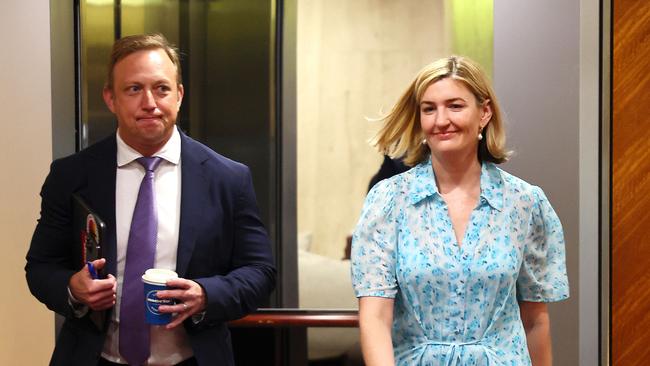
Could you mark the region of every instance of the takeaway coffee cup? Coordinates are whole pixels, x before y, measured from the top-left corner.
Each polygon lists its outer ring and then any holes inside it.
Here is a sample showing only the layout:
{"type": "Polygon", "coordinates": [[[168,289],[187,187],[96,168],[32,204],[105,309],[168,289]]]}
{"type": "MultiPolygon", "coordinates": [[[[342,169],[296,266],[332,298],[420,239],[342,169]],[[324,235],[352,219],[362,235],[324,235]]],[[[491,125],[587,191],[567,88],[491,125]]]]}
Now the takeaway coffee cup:
{"type": "Polygon", "coordinates": [[[158,312],[158,307],[161,305],[174,305],[174,299],[159,299],[157,296],[157,291],[169,289],[166,285],[167,280],[178,278],[177,273],[171,270],[165,269],[148,269],[142,277],[144,285],[145,309],[146,320],[147,324],[160,325],[168,324],[172,319],[171,313],[162,313],[158,312]]]}

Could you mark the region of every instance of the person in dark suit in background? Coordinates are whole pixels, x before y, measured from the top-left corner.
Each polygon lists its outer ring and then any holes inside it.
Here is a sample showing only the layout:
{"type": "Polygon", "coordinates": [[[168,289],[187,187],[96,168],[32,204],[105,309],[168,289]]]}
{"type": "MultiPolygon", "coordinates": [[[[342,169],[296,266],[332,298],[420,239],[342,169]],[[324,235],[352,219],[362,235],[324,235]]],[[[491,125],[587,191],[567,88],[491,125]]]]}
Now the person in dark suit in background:
{"type": "Polygon", "coordinates": [[[54,161],[41,191],[42,201],[41,212],[27,256],[26,275],[31,292],[50,309],[65,317],[50,364],[55,365],[112,365],[117,364],[172,365],[234,365],[227,321],[245,316],[266,300],[275,285],[275,270],[268,236],[260,219],[249,168],[220,155],[182,133],[175,125],[184,92],[178,54],[163,36],[155,34],[125,37],[114,43],[103,97],[108,107],[117,117],[118,128],[115,134],[74,155],[54,161]],[[120,322],[120,318],[131,319],[133,309],[120,305],[135,292],[144,313],[144,298],[141,281],[129,281],[128,273],[142,243],[133,239],[140,223],[136,218],[145,176],[153,175],[152,191],[153,213],[148,219],[154,226],[151,264],[155,267],[175,270],[180,278],[166,282],[173,289],[159,292],[159,298],[175,299],[175,305],[160,306],[160,312],[174,314],[172,322],[165,326],[148,326],[139,321],[120,322]],[[72,229],[72,208],[71,197],[73,193],[80,195],[107,224],[102,258],[92,263],[107,274],[105,278],[93,279],[87,267],[80,263],[72,229]],[[133,349],[139,337],[131,338],[132,326],[146,329],[144,335],[151,339],[140,349],[133,349]],[[93,314],[104,314],[104,324],[91,321],[93,314]],[[155,161],[154,167],[144,164],[144,160],[155,161]]]}
{"type": "Polygon", "coordinates": [[[404,164],[402,158],[390,158],[388,155],[384,155],[382,164],[377,172],[371,179],[368,187],[368,191],[370,191],[374,185],[383,180],[404,172],[410,169],[410,167],[404,164]]]}

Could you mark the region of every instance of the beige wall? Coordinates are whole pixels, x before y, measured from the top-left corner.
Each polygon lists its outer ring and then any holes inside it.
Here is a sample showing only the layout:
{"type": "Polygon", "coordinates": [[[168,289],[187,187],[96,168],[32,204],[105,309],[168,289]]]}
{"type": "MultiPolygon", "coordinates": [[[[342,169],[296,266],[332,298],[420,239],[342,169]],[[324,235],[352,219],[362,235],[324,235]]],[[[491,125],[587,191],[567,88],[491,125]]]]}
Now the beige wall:
{"type": "Polygon", "coordinates": [[[367,122],[366,117],[375,118],[389,109],[421,67],[437,58],[447,55],[449,50],[442,0],[300,0],[298,4],[297,49],[297,109],[298,227],[299,237],[311,234],[311,251],[336,258],[342,258],[346,237],[353,229],[360,213],[369,180],[381,165],[381,156],[366,142],[377,128],[377,123],[367,122]]]}
{"type": "Polygon", "coordinates": [[[47,171],[52,154],[51,141],[50,33],[49,0],[27,0],[3,2],[0,18],[0,40],[3,50],[0,60],[0,106],[2,110],[2,133],[0,137],[0,164],[4,172],[0,181],[0,227],[2,246],[2,256],[0,267],[0,277],[3,281],[2,298],[0,302],[0,365],[46,365],[52,352],[54,341],[54,315],[30,295],[27,287],[23,268],[25,263],[24,259],[39,210],[39,190],[47,171]]]}

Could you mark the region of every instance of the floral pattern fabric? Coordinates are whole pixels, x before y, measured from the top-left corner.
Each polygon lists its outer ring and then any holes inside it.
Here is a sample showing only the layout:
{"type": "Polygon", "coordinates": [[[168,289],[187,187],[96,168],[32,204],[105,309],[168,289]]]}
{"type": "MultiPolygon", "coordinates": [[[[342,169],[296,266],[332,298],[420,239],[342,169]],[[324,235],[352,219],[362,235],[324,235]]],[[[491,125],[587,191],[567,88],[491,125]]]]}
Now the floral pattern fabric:
{"type": "Polygon", "coordinates": [[[518,301],[545,302],[559,301],[570,296],[565,263],[564,237],[560,221],[542,190],[486,162],[482,164],[480,199],[469,220],[461,246],[457,243],[446,204],[437,190],[432,163],[428,160],[403,173],[380,182],[369,192],[353,236],[352,253],[352,281],[357,297],[371,296],[395,299],[392,337],[397,365],[531,365],[525,334],[519,312],[518,301]]]}

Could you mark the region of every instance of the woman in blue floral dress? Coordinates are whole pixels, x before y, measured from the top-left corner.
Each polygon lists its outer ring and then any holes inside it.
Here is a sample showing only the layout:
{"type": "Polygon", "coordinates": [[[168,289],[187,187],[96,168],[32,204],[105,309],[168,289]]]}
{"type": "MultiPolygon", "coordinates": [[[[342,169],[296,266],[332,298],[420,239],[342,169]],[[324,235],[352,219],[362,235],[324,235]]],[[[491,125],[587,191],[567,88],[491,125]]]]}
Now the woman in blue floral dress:
{"type": "Polygon", "coordinates": [[[353,237],[352,252],[352,280],[359,303],[361,342],[366,365],[552,365],[549,316],[546,303],[566,299],[569,294],[565,263],[564,237],[559,219],[541,189],[503,171],[495,165],[507,160],[509,153],[505,147],[505,134],[500,109],[489,81],[478,65],[467,58],[454,56],[436,61],[423,69],[384,120],[384,124],[374,141],[379,150],[394,157],[402,157],[413,169],[380,182],[369,192],[353,237]]]}

